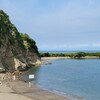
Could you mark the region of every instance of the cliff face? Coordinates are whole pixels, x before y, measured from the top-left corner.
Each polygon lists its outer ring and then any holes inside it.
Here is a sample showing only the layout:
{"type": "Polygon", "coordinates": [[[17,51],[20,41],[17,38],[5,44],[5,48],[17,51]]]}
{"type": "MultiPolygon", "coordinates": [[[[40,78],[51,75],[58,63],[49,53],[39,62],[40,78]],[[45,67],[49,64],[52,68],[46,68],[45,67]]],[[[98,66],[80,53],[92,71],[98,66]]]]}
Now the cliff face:
{"type": "Polygon", "coordinates": [[[37,63],[40,63],[40,59],[38,49],[34,40],[33,40],[26,34],[19,33],[17,29],[10,21],[8,15],[1,10],[0,11],[0,69],[4,69],[6,71],[12,71],[21,69],[25,69],[37,63]]]}

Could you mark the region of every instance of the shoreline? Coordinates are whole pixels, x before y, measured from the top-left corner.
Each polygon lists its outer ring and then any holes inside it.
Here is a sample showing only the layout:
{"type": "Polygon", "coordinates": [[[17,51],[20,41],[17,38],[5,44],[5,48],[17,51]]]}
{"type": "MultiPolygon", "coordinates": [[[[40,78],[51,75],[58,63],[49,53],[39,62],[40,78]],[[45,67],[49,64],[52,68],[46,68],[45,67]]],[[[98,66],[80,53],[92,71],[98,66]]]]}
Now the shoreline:
{"type": "Polygon", "coordinates": [[[70,59],[70,57],[42,57],[41,60],[49,60],[62,59],[70,59]]]}
{"type": "MultiPolygon", "coordinates": [[[[24,82],[26,81],[15,79],[17,80],[12,80],[8,81],[7,77],[5,80],[0,80],[1,83],[2,81],[2,84],[0,86],[0,98],[4,99],[5,100],[12,100],[11,98],[15,98],[14,100],[87,100],[83,98],[78,96],[67,93],[61,92],[54,90],[49,90],[45,88],[35,84],[36,83],[32,83],[31,87],[30,88],[28,82],[24,82]]],[[[2,75],[2,78],[8,74],[0,74],[1,77],[2,75]]]]}
{"type": "Polygon", "coordinates": [[[67,98],[69,100],[88,100],[83,97],[72,94],[67,93],[58,91],[56,90],[50,90],[40,86],[38,86],[38,89],[40,87],[40,89],[44,90],[50,93],[52,93],[59,96],[67,98]]]}
{"type": "MultiPolygon", "coordinates": [[[[41,61],[46,60],[50,60],[63,59],[79,59],[77,58],[67,57],[41,57],[41,61]]],[[[78,58],[80,59],[100,59],[99,57],[95,56],[85,56],[87,57],[78,58]]]]}
{"type": "Polygon", "coordinates": [[[21,81],[12,81],[14,82],[10,82],[10,86],[13,91],[18,94],[21,95],[31,98],[33,100],[86,100],[86,99],[76,96],[68,94],[64,95],[66,94],[60,94],[60,92],[56,91],[50,91],[46,89],[42,88],[41,88],[38,86],[37,86],[33,83],[31,87],[28,86],[28,83],[21,81]]]}

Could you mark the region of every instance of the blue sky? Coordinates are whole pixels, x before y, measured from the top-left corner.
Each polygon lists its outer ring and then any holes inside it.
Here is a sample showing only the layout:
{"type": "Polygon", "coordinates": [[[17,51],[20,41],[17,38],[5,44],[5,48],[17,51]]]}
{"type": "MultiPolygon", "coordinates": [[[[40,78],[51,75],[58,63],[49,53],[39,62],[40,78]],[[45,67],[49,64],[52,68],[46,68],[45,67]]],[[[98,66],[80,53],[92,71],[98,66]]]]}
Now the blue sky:
{"type": "Polygon", "coordinates": [[[0,9],[3,9],[10,17],[11,21],[18,29],[21,32],[29,34],[31,38],[33,38],[36,42],[38,46],[39,50],[100,50],[100,0],[0,0],[0,9]]]}

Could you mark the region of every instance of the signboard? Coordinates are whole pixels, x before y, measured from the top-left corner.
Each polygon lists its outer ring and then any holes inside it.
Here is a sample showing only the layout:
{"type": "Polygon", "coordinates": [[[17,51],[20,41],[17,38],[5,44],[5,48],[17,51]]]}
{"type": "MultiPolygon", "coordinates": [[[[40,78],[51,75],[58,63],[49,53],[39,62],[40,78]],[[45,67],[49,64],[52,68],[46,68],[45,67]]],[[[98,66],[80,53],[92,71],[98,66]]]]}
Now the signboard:
{"type": "Polygon", "coordinates": [[[32,75],[29,75],[29,79],[34,79],[34,74],[30,74],[32,75]]]}

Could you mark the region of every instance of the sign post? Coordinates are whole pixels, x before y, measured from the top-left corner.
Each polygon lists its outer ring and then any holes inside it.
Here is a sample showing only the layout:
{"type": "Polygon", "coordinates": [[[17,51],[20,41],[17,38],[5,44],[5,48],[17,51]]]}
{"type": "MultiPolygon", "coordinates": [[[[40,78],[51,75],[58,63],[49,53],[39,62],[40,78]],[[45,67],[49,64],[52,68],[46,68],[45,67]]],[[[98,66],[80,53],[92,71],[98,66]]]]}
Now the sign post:
{"type": "MultiPolygon", "coordinates": [[[[30,79],[34,79],[34,74],[30,74],[32,75],[29,75],[29,79],[32,80],[30,79]]],[[[31,82],[29,80],[29,87],[31,87],[31,82]]]]}
{"type": "Polygon", "coordinates": [[[29,79],[34,79],[34,74],[30,74],[32,75],[29,75],[29,79]]]}

